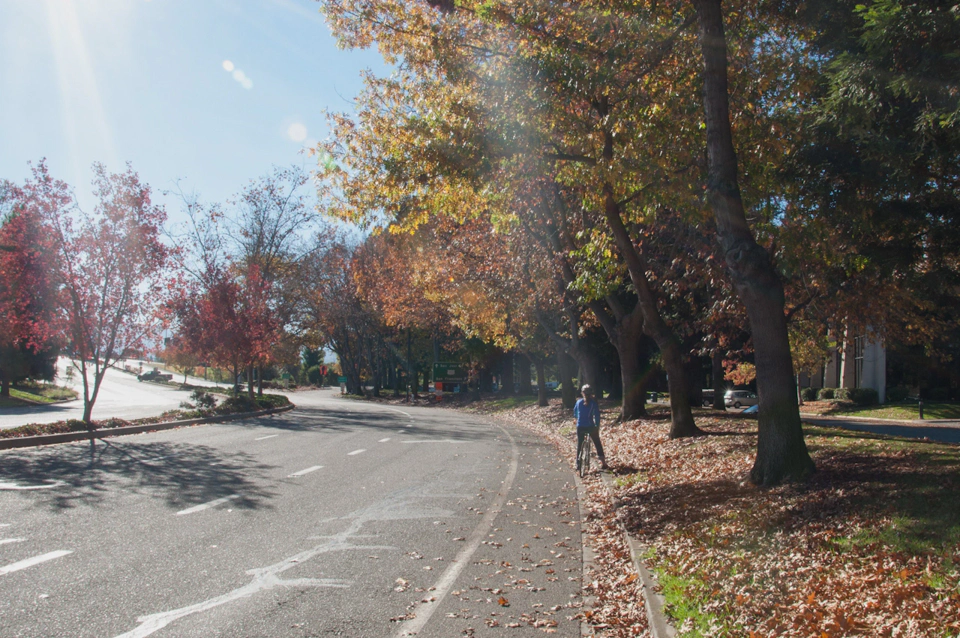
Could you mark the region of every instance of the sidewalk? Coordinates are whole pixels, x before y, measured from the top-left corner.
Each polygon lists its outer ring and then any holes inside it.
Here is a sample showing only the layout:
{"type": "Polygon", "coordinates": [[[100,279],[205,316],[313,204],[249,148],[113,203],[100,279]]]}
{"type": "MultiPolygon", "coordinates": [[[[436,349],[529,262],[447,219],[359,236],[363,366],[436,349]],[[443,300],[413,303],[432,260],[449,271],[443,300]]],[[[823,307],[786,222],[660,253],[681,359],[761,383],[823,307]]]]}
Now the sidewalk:
{"type": "Polygon", "coordinates": [[[822,426],[842,428],[857,431],[951,443],[960,443],[960,420],[898,420],[874,418],[847,416],[825,416],[801,413],[801,420],[805,423],[822,426]]]}

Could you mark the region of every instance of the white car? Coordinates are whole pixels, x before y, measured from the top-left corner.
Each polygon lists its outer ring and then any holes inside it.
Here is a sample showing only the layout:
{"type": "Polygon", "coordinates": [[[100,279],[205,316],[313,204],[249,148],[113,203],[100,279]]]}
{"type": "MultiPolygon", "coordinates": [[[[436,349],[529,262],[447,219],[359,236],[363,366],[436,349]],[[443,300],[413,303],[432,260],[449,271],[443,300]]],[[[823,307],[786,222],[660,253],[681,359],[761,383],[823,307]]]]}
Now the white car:
{"type": "Polygon", "coordinates": [[[725,406],[730,407],[739,408],[743,406],[750,406],[759,404],[757,395],[751,392],[743,390],[730,390],[725,395],[725,406]]]}

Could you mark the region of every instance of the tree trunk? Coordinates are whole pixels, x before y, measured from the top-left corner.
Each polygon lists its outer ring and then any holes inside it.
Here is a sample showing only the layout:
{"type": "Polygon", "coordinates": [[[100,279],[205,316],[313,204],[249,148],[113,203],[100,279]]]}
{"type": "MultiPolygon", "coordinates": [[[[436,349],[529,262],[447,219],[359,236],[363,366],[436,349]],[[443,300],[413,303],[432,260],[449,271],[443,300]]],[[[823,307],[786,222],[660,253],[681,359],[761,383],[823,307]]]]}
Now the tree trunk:
{"type": "Polygon", "coordinates": [[[10,397],[10,382],[8,378],[0,373],[0,397],[10,397]]]}
{"type": "Polygon", "coordinates": [[[548,406],[548,401],[546,385],[545,363],[542,357],[538,356],[534,359],[536,369],[537,379],[538,407],[544,407],[548,406]]]}
{"type": "Polygon", "coordinates": [[[247,366],[246,370],[247,378],[248,394],[249,398],[253,399],[255,395],[254,392],[253,369],[252,364],[247,366]]]}
{"type": "Polygon", "coordinates": [[[647,415],[645,406],[646,400],[646,378],[641,368],[641,360],[644,349],[642,344],[643,338],[643,321],[641,313],[633,312],[625,318],[619,325],[617,339],[613,342],[618,352],[620,365],[622,396],[620,421],[624,422],[638,419],[647,415]]]}
{"type": "Polygon", "coordinates": [[[501,359],[501,382],[500,394],[507,396],[514,396],[514,353],[511,351],[504,353],[501,359]]]}
{"type": "Polygon", "coordinates": [[[532,390],[531,375],[531,365],[530,358],[523,354],[517,354],[516,359],[518,371],[519,387],[519,394],[523,396],[529,396],[532,390]]]}
{"type": "Polygon", "coordinates": [[[641,310],[643,331],[655,341],[660,351],[668,377],[668,390],[670,395],[671,417],[670,439],[704,434],[696,425],[691,411],[681,348],[678,340],[660,314],[657,298],[650,287],[646,274],[649,269],[644,259],[633,243],[623,222],[620,207],[617,203],[611,185],[607,183],[604,188],[604,214],[612,232],[619,252],[627,265],[628,272],[638,297],[638,305],[641,310]]]}
{"type": "Polygon", "coordinates": [[[257,365],[257,396],[262,397],[263,395],[263,372],[264,368],[262,363],[257,365]]]}
{"type": "Polygon", "coordinates": [[[748,313],[755,352],[758,391],[760,400],[757,455],[751,474],[751,481],[759,485],[774,485],[786,480],[802,480],[815,469],[805,444],[799,415],[785,315],[783,286],[766,250],[757,244],[747,221],[739,189],[737,159],[732,141],[727,80],[727,53],[720,0],[694,0],[700,26],[700,41],[703,58],[703,89],[707,139],[708,179],[706,194],[716,221],[719,239],[733,284],[748,313]]]}
{"type": "Polygon", "coordinates": [[[712,382],[714,391],[713,408],[717,410],[725,410],[725,396],[726,386],[724,380],[723,353],[718,346],[713,352],[712,361],[712,382]]]}
{"type": "Polygon", "coordinates": [[[691,407],[692,405],[702,406],[703,402],[703,363],[701,358],[697,356],[691,356],[685,363],[687,385],[689,393],[691,407]]]}
{"type": "Polygon", "coordinates": [[[571,360],[569,356],[558,350],[557,354],[558,366],[558,374],[561,386],[562,406],[567,409],[573,409],[576,402],[578,391],[573,382],[571,360]]]}

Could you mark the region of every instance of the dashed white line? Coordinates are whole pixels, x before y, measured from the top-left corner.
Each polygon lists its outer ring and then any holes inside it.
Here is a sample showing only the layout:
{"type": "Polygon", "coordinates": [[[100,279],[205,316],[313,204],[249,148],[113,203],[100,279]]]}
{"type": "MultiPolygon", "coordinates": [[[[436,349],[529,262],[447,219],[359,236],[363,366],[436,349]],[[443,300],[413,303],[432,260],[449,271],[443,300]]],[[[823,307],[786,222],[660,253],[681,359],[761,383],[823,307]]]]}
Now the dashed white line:
{"type": "Polygon", "coordinates": [[[366,449],[357,449],[347,454],[350,455],[356,455],[362,453],[366,451],[366,449]]]}
{"type": "Polygon", "coordinates": [[[280,435],[278,434],[273,434],[253,439],[256,441],[260,441],[272,438],[277,437],[280,435]]]}
{"type": "Polygon", "coordinates": [[[4,567],[0,567],[0,575],[8,574],[20,570],[51,560],[73,553],[72,551],[62,550],[58,550],[10,564],[4,567]]]}
{"type": "Polygon", "coordinates": [[[323,466],[313,466],[288,475],[288,477],[295,477],[302,476],[309,473],[322,469],[323,466]]]}
{"type": "Polygon", "coordinates": [[[241,496],[234,494],[205,503],[201,504],[176,512],[177,516],[190,514],[211,508],[227,502],[231,500],[239,498],[241,496]]]}
{"type": "Polygon", "coordinates": [[[26,540],[25,538],[10,538],[8,539],[0,539],[0,545],[19,542],[22,542],[26,540]]]}
{"type": "Polygon", "coordinates": [[[389,437],[379,440],[378,442],[381,443],[389,442],[392,439],[389,437]]]}

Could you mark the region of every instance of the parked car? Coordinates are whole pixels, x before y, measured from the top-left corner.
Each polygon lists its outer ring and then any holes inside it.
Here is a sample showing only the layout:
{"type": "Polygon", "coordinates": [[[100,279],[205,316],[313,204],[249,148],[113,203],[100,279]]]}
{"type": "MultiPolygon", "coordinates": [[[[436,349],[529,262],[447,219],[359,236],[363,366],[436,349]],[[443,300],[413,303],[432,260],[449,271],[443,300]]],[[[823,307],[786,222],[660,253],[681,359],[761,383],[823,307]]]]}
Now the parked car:
{"type": "Polygon", "coordinates": [[[712,389],[702,389],[702,406],[707,407],[712,407],[714,401],[715,391],[712,389]]]}
{"type": "Polygon", "coordinates": [[[730,390],[725,395],[725,406],[730,407],[739,408],[743,406],[758,405],[758,399],[757,395],[751,392],[743,390],[730,390]]]}
{"type": "Polygon", "coordinates": [[[172,374],[161,373],[158,369],[154,369],[137,375],[138,381],[170,381],[174,378],[172,374]]]}

